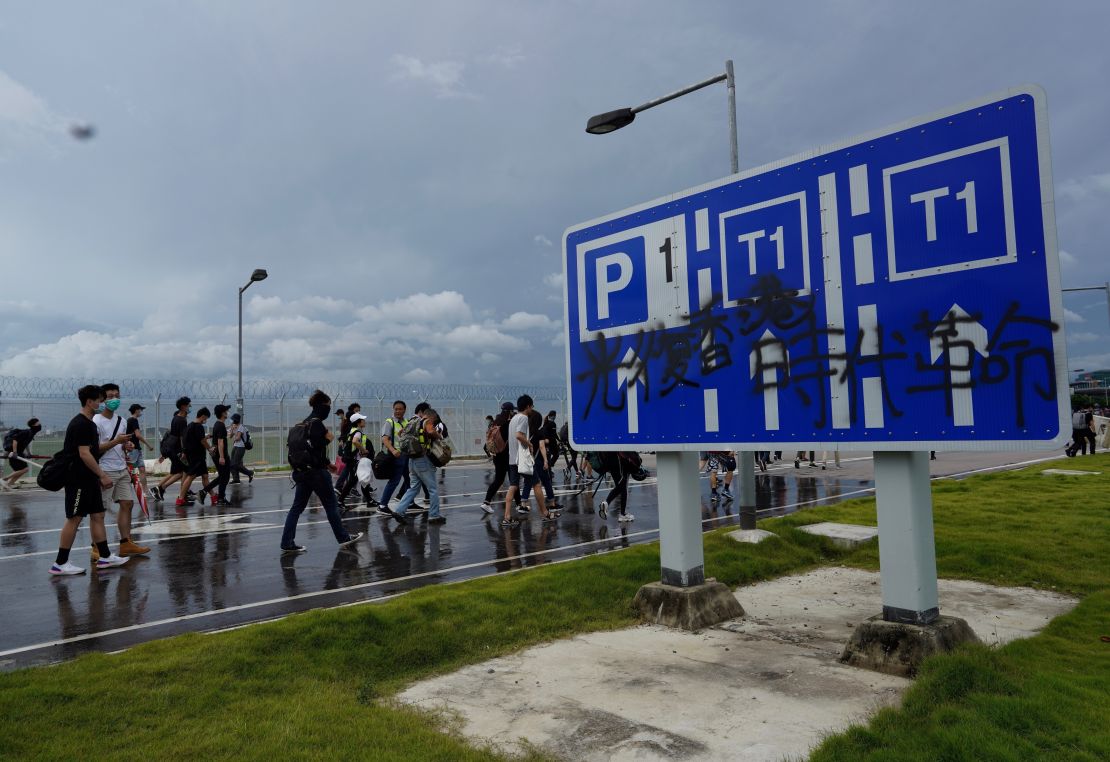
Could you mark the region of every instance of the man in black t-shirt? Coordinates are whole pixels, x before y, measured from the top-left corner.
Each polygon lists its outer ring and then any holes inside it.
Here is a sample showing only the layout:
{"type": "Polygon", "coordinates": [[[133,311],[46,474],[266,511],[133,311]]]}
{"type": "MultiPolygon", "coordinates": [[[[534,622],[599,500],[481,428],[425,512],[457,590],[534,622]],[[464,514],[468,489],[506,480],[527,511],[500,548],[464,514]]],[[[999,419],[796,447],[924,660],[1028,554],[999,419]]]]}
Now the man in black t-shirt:
{"type": "Polygon", "coordinates": [[[156,499],[161,502],[165,496],[166,489],[183,478],[185,471],[185,465],[181,457],[183,437],[188,424],[188,415],[190,411],[191,401],[190,397],[181,397],[176,402],[176,411],[171,420],[170,426],[162,444],[166,451],[159,453],[158,463],[170,458],[170,475],[162,479],[156,487],[156,499]]]}
{"type": "MultiPolygon", "coordinates": [[[[220,403],[214,407],[215,422],[213,426],[211,437],[211,455],[217,471],[217,479],[212,487],[218,495],[213,496],[213,505],[228,506],[232,504],[226,499],[226,487],[230,479],[230,454],[228,450],[228,432],[225,421],[230,407],[220,403]]],[[[202,498],[206,492],[202,489],[202,498]]]]}
{"type": "MultiPolygon", "coordinates": [[[[198,412],[195,419],[186,425],[182,439],[182,451],[186,459],[185,474],[182,479],[179,498],[175,501],[175,507],[184,508],[187,504],[187,493],[195,478],[200,477],[202,481],[201,500],[208,494],[209,486],[207,455],[209,448],[204,426],[210,415],[208,407],[202,407],[198,412]]],[[[216,495],[211,495],[211,501],[214,506],[217,501],[216,495]]]]}
{"type": "MultiPolygon", "coordinates": [[[[138,472],[140,485],[145,494],[148,490],[143,449],[144,445],[147,450],[153,449],[143,435],[140,419],[145,409],[142,405],[136,403],[129,407],[130,416],[126,422],[126,433],[131,436],[133,449],[127,453],[129,461],[134,469],[138,472]]],[[[151,494],[155,494],[154,490],[150,490],[151,494]]]]}
{"type": "MultiPolygon", "coordinates": [[[[504,402],[501,407],[501,413],[493,420],[493,424],[499,428],[502,440],[508,445],[501,452],[492,454],[495,470],[494,477],[488,486],[485,498],[482,504],[482,510],[487,514],[493,514],[492,502],[504,482],[509,470],[509,448],[517,445],[509,441],[508,427],[514,413],[514,405],[510,402],[504,402]]],[[[516,503],[519,507],[519,498],[516,503]]]]}
{"type": "Polygon", "coordinates": [[[336,469],[334,464],[328,462],[327,448],[333,437],[324,423],[331,413],[331,398],[321,390],[315,390],[308,400],[312,413],[304,420],[307,424],[308,453],[311,461],[311,466],[293,472],[292,479],[295,485],[294,497],[285,521],[280,547],[283,553],[302,553],[307,549],[295,543],[297,524],[311,494],[315,494],[321,502],[336,540],[342,548],[351,545],[363,536],[361,531],[351,535],[344,526],[340,513],[332,476],[336,469]]]}
{"type": "Polygon", "coordinates": [[[78,398],[82,407],[80,413],[72,419],[67,427],[63,448],[63,456],[70,465],[64,491],[66,521],[61,531],[58,554],[50,570],[51,575],[62,576],[85,574],[85,569],[69,562],[70,552],[78,529],[85,515],[90,517],[90,532],[99,554],[95,568],[102,570],[124,565],[129,559],[112,554],[107,543],[104,516],[105,509],[101,490],[111,487],[112,481],[99,465],[101,445],[99,431],[91,419],[106,396],[99,385],[87,385],[78,390],[78,398]]]}

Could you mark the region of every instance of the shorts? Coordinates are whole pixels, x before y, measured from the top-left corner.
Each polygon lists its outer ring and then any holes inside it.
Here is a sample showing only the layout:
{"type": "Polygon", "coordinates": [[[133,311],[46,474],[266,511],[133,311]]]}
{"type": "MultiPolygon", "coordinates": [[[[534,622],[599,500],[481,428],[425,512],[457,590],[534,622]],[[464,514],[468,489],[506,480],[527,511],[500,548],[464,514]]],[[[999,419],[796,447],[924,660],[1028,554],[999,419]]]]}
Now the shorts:
{"type": "Polygon", "coordinates": [[[135,502],[135,496],[134,489],[128,471],[105,471],[106,475],[112,480],[112,486],[104,490],[102,497],[105,504],[117,503],[123,501],[135,502]]]}
{"type": "Polygon", "coordinates": [[[170,474],[186,474],[186,468],[182,461],[180,454],[175,454],[169,458],[170,462],[170,474]]]}
{"type": "Polygon", "coordinates": [[[16,456],[9,456],[9,464],[13,471],[20,471],[28,468],[29,467],[27,462],[16,456]]]}
{"type": "Polygon", "coordinates": [[[105,512],[102,496],[102,491],[98,482],[86,482],[78,484],[67,484],[64,489],[65,499],[65,513],[67,520],[78,516],[89,516],[105,512]]]}
{"type": "Polygon", "coordinates": [[[523,488],[519,489],[518,494],[524,497],[529,496],[536,481],[535,474],[520,474],[516,464],[510,464],[508,468],[508,482],[509,488],[519,488],[519,482],[523,478],[523,488]]]}
{"type": "Polygon", "coordinates": [[[142,450],[137,447],[136,448],[127,453],[127,457],[133,467],[145,470],[145,464],[142,455],[142,450]]]}
{"type": "Polygon", "coordinates": [[[208,474],[208,470],[207,457],[202,455],[194,460],[190,459],[189,465],[185,468],[185,474],[194,477],[200,477],[208,474]]]}

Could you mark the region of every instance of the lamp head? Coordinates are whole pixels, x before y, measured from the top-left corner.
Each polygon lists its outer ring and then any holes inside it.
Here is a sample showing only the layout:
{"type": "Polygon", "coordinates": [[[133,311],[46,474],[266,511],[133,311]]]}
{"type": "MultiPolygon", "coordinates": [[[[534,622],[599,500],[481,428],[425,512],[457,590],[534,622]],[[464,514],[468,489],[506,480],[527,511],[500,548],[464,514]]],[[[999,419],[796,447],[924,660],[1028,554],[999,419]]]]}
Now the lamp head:
{"type": "Polygon", "coordinates": [[[631,108],[623,108],[593,116],[588,120],[586,131],[591,134],[604,134],[612,132],[630,124],[635,119],[635,114],[631,108]]]}
{"type": "Polygon", "coordinates": [[[255,269],[252,274],[250,278],[251,282],[255,282],[265,280],[268,276],[268,272],[264,269],[255,269]]]}

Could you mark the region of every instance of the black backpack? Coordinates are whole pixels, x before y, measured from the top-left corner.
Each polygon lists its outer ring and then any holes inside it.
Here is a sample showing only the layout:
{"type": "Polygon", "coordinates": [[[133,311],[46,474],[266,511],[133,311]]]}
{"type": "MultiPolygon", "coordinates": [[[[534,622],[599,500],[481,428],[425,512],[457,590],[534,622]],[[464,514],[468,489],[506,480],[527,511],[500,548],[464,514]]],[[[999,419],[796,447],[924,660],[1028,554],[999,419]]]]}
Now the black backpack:
{"type": "Polygon", "coordinates": [[[319,419],[309,417],[293,426],[290,430],[287,439],[287,460],[291,468],[295,471],[301,471],[310,469],[319,465],[312,451],[312,442],[309,435],[311,423],[319,419]]]}
{"type": "Polygon", "coordinates": [[[15,444],[16,437],[23,433],[26,430],[15,428],[11,428],[5,435],[3,439],[3,449],[5,454],[10,453],[14,444],[15,444]]]}
{"type": "Polygon", "coordinates": [[[45,490],[53,492],[59,491],[67,484],[71,471],[71,464],[69,456],[65,451],[59,451],[42,465],[36,478],[37,484],[45,490]]]}

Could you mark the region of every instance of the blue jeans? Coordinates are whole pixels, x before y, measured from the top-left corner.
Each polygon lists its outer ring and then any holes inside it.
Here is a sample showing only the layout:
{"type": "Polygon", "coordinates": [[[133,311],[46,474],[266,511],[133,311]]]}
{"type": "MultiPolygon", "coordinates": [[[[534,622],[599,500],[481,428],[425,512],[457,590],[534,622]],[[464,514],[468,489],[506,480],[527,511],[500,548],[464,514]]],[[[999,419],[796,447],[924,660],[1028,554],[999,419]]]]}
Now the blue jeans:
{"type": "Polygon", "coordinates": [[[423,488],[428,491],[430,504],[429,518],[435,518],[440,516],[440,502],[436,477],[436,469],[425,456],[411,458],[410,462],[412,475],[416,479],[401,499],[400,503],[393,509],[396,513],[403,514],[414,502],[417,496],[423,488]]]}
{"type": "Polygon", "coordinates": [[[555,498],[550,471],[547,466],[542,455],[537,451],[535,458],[535,471],[544,490],[548,501],[553,501],[555,498]]]}
{"type": "Polygon", "coordinates": [[[402,485],[399,494],[405,493],[409,488],[409,458],[407,454],[402,453],[398,456],[394,458],[393,473],[384,490],[380,502],[382,506],[387,506],[390,499],[399,485],[402,485]]]}
{"type": "Polygon", "coordinates": [[[294,472],[292,477],[296,486],[292,504],[286,518],[281,540],[281,548],[290,548],[294,544],[298,520],[306,507],[310,495],[315,493],[323,506],[337,542],[346,542],[351,538],[342,522],[331,476],[327,470],[321,467],[302,472],[294,472]]]}

